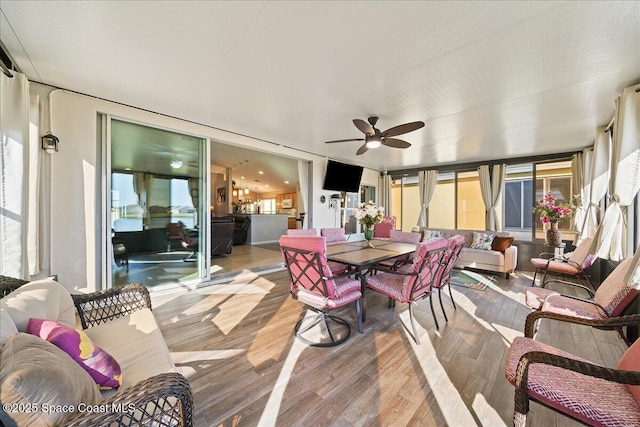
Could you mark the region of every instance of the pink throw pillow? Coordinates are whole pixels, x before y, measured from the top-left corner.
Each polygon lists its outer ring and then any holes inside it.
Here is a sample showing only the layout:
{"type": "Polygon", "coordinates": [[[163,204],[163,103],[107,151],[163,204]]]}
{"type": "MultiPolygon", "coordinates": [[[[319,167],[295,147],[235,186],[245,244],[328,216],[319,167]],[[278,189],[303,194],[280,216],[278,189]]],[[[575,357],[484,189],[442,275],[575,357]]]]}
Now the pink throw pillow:
{"type": "Polygon", "coordinates": [[[85,369],[100,388],[104,390],[119,388],[122,382],[120,366],[112,356],[93,343],[91,339],[83,332],[49,320],[30,318],[28,326],[28,333],[39,337],[53,344],[65,352],[84,369],[85,369]]]}

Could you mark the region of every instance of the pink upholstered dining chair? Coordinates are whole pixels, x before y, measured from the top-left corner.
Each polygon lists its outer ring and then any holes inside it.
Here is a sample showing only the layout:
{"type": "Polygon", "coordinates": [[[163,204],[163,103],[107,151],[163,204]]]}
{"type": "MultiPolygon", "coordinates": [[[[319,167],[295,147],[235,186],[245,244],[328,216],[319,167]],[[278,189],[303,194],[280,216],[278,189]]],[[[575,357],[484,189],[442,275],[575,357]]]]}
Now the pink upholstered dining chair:
{"type": "Polygon", "coordinates": [[[591,290],[587,287],[590,283],[587,271],[596,259],[595,255],[588,253],[593,239],[589,237],[581,241],[568,259],[555,257],[553,253],[543,253],[535,258],[531,258],[531,262],[535,269],[532,286],[535,286],[537,276],[542,270],[544,273],[541,282],[541,286],[544,286],[548,275],[573,276],[577,278],[579,282],[588,292],[592,294],[591,290]]]}
{"type": "Polygon", "coordinates": [[[318,235],[316,229],[288,229],[285,235],[294,236],[312,237],[318,235]]]}
{"type": "Polygon", "coordinates": [[[446,285],[449,289],[449,293],[454,309],[457,309],[450,287],[451,273],[456,262],[463,247],[465,240],[464,236],[460,235],[454,235],[448,239],[448,242],[443,261],[444,266],[440,271],[440,275],[434,283],[434,288],[438,288],[438,294],[439,302],[446,322],[449,322],[443,306],[441,295],[441,291],[446,285]]]}
{"type": "Polygon", "coordinates": [[[382,221],[374,225],[374,239],[390,239],[390,234],[392,230],[395,230],[395,216],[384,215],[382,221]]]}
{"type": "MultiPolygon", "coordinates": [[[[616,369],[600,366],[561,350],[526,337],[516,337],[510,347],[505,368],[506,379],[515,386],[514,423],[515,427],[524,427],[529,409],[529,401],[533,400],[556,411],[588,425],[609,426],[640,426],[640,338],[629,348],[618,362],[616,369]]],[[[640,323],[640,315],[636,315],[636,324],[640,323]]]]}
{"type": "MultiPolygon", "coordinates": [[[[527,288],[525,300],[526,304],[535,310],[527,316],[525,323],[525,336],[533,338],[535,331],[535,324],[539,319],[546,318],[580,324],[608,330],[616,330],[625,341],[629,343],[619,323],[616,318],[623,315],[628,307],[640,296],[640,290],[632,288],[626,283],[625,278],[630,269],[634,267],[640,257],[640,247],[634,257],[630,257],[622,261],[601,284],[596,291],[592,299],[587,300],[573,296],[563,295],[556,291],[545,288],[527,288]]],[[[556,280],[557,283],[573,286],[580,286],[572,282],[556,280]]]]}
{"type": "MultiPolygon", "coordinates": [[[[378,274],[367,277],[366,281],[367,287],[389,297],[389,306],[393,307],[395,301],[409,304],[409,311],[414,340],[419,345],[419,340],[415,324],[413,307],[419,299],[423,299],[431,294],[433,285],[438,276],[439,270],[442,266],[442,262],[447,244],[447,239],[440,238],[432,241],[418,243],[412,265],[408,268],[404,268],[400,270],[382,269],[378,267],[378,274]]],[[[431,310],[437,328],[439,327],[432,304],[430,299],[431,310]]]]}
{"type": "Polygon", "coordinates": [[[346,320],[329,314],[329,311],[343,306],[355,301],[357,319],[359,332],[363,334],[362,314],[360,300],[362,296],[360,280],[349,277],[345,274],[339,275],[334,275],[327,264],[326,253],[326,241],[324,237],[281,236],[279,240],[280,247],[287,268],[291,278],[291,294],[292,298],[301,302],[315,311],[318,315],[304,317],[295,326],[296,337],[310,346],[328,347],[337,345],[346,341],[350,335],[350,326],[346,320]],[[304,335],[318,324],[324,326],[328,337],[328,341],[312,341],[304,335]],[[330,323],[336,324],[346,329],[342,336],[336,336],[332,330],[330,323]]]}
{"type": "Polygon", "coordinates": [[[320,228],[320,235],[326,238],[327,245],[332,245],[337,244],[346,243],[347,241],[344,228],[320,228]]]}
{"type": "MultiPolygon", "coordinates": [[[[408,232],[395,230],[391,230],[389,240],[393,242],[407,243],[416,245],[420,242],[421,238],[421,234],[419,233],[408,232]]],[[[413,254],[407,254],[397,257],[391,258],[391,259],[380,262],[381,265],[391,268],[396,268],[404,264],[410,263],[413,258],[413,254]]]]}

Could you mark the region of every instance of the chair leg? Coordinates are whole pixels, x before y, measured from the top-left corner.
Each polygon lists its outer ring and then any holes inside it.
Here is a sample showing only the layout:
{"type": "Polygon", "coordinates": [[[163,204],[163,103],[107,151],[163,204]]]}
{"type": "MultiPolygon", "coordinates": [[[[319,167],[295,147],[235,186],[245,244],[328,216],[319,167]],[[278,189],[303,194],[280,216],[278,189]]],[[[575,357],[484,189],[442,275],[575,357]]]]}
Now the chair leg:
{"type": "Polygon", "coordinates": [[[362,312],[361,308],[360,299],[359,299],[355,301],[356,307],[356,311],[358,326],[358,330],[360,334],[364,334],[364,329],[362,317],[362,312]]]}
{"type": "Polygon", "coordinates": [[[450,285],[450,281],[446,283],[449,290],[450,297],[454,308],[454,310],[458,310],[457,309],[453,296],[450,285]]]}
{"type": "Polygon", "coordinates": [[[390,309],[395,307],[395,301],[392,297],[388,297],[388,308],[390,308],[390,309]]]}
{"type": "Polygon", "coordinates": [[[536,270],[535,270],[532,282],[532,287],[535,286],[535,282],[539,269],[540,268],[536,267],[536,270]]]}
{"type": "Polygon", "coordinates": [[[439,325],[436,317],[435,312],[433,308],[432,300],[431,295],[432,295],[430,292],[429,299],[430,306],[432,313],[432,314],[435,324],[437,330],[439,330],[439,325]]]}
{"type": "MultiPolygon", "coordinates": [[[[441,308],[444,317],[446,322],[448,322],[448,319],[445,310],[443,306],[441,295],[441,287],[439,287],[438,290],[438,295],[439,301],[441,308]]],[[[431,294],[430,297],[431,299],[431,294]]]]}
{"type": "Polygon", "coordinates": [[[413,332],[413,337],[416,343],[416,344],[420,344],[415,324],[414,315],[414,304],[409,303],[409,310],[410,320],[413,332]]]}
{"type": "Polygon", "coordinates": [[[312,317],[305,317],[298,322],[295,327],[295,333],[296,337],[309,346],[320,347],[332,347],[344,343],[350,336],[350,326],[346,321],[338,317],[327,314],[321,311],[320,313],[312,317]],[[329,336],[330,342],[316,342],[306,339],[303,334],[322,322],[329,336]],[[329,325],[329,320],[344,327],[346,330],[343,337],[336,340],[332,331],[329,325]],[[310,323],[303,326],[303,324],[306,321],[310,323]]]}

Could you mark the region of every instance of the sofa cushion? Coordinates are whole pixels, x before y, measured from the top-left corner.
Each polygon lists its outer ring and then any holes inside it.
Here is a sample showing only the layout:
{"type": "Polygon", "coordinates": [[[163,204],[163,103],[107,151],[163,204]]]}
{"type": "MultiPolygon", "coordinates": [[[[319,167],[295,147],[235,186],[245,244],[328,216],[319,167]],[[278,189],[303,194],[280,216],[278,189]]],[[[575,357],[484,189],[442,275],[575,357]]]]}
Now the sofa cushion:
{"type": "Polygon", "coordinates": [[[465,262],[471,266],[469,263],[474,263],[480,265],[493,265],[501,267],[504,265],[504,257],[503,253],[497,251],[481,249],[465,248],[463,248],[458,258],[458,261],[465,262]]]}
{"type": "Polygon", "coordinates": [[[6,310],[0,308],[0,352],[4,345],[14,334],[19,333],[12,319],[6,310]]]}
{"type": "Polygon", "coordinates": [[[423,234],[423,238],[422,241],[429,241],[444,237],[444,232],[441,230],[425,230],[423,234]]]}
{"type": "Polygon", "coordinates": [[[27,332],[29,319],[33,317],[58,322],[66,326],[74,328],[76,324],[75,315],[75,308],[71,297],[67,289],[60,284],[50,279],[31,282],[22,286],[0,300],[0,309],[6,310],[20,332],[27,332]]]}
{"type": "MultiPolygon", "coordinates": [[[[140,381],[161,373],[176,371],[173,361],[151,310],[146,308],[134,312],[127,316],[121,317],[100,325],[86,329],[86,333],[93,341],[117,360],[122,370],[122,388],[126,389],[140,381]]],[[[103,396],[107,397],[115,391],[103,391],[103,396]]]]}
{"type": "Polygon", "coordinates": [[[121,369],[117,361],[109,354],[96,345],[85,333],[52,321],[31,318],[29,322],[28,333],[42,338],[55,345],[66,353],[88,373],[101,389],[118,389],[121,384],[121,369]]]}
{"type": "Polygon", "coordinates": [[[470,248],[474,249],[478,249],[491,250],[492,246],[491,246],[493,241],[497,234],[490,232],[477,232],[473,231],[473,240],[470,246],[470,248]]]}
{"type": "Polygon", "coordinates": [[[514,238],[512,237],[504,237],[496,236],[493,240],[491,246],[491,250],[496,251],[503,252],[513,244],[514,238]]]}
{"type": "Polygon", "coordinates": [[[10,338],[0,353],[0,378],[2,403],[11,409],[14,404],[16,411],[7,411],[5,406],[0,413],[0,420],[5,426],[18,425],[33,425],[44,426],[59,425],[70,414],[63,411],[35,411],[27,412],[25,408],[42,407],[45,403],[48,407],[62,405],[77,408],[80,403],[91,405],[98,403],[102,399],[96,384],[87,373],[64,352],[52,344],[38,337],[23,333],[17,333],[10,338]]]}

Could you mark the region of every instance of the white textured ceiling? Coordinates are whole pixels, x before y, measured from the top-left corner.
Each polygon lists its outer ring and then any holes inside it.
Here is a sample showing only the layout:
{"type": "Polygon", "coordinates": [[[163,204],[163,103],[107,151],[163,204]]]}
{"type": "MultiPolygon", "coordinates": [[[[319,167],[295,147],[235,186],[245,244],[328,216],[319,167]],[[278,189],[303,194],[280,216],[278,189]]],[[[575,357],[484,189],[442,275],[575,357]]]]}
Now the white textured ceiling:
{"type": "Polygon", "coordinates": [[[538,2],[385,2],[196,2],[184,1],[74,2],[0,1],[0,38],[29,79],[65,88],[381,170],[388,170],[573,151],[591,144],[597,126],[607,124],[612,116],[614,99],[625,86],[640,82],[640,1],[538,2]],[[362,137],[350,120],[377,114],[381,130],[409,121],[424,120],[426,127],[401,137],[414,145],[406,150],[383,147],[355,157],[358,142],[326,145],[323,141],[362,137]]]}

